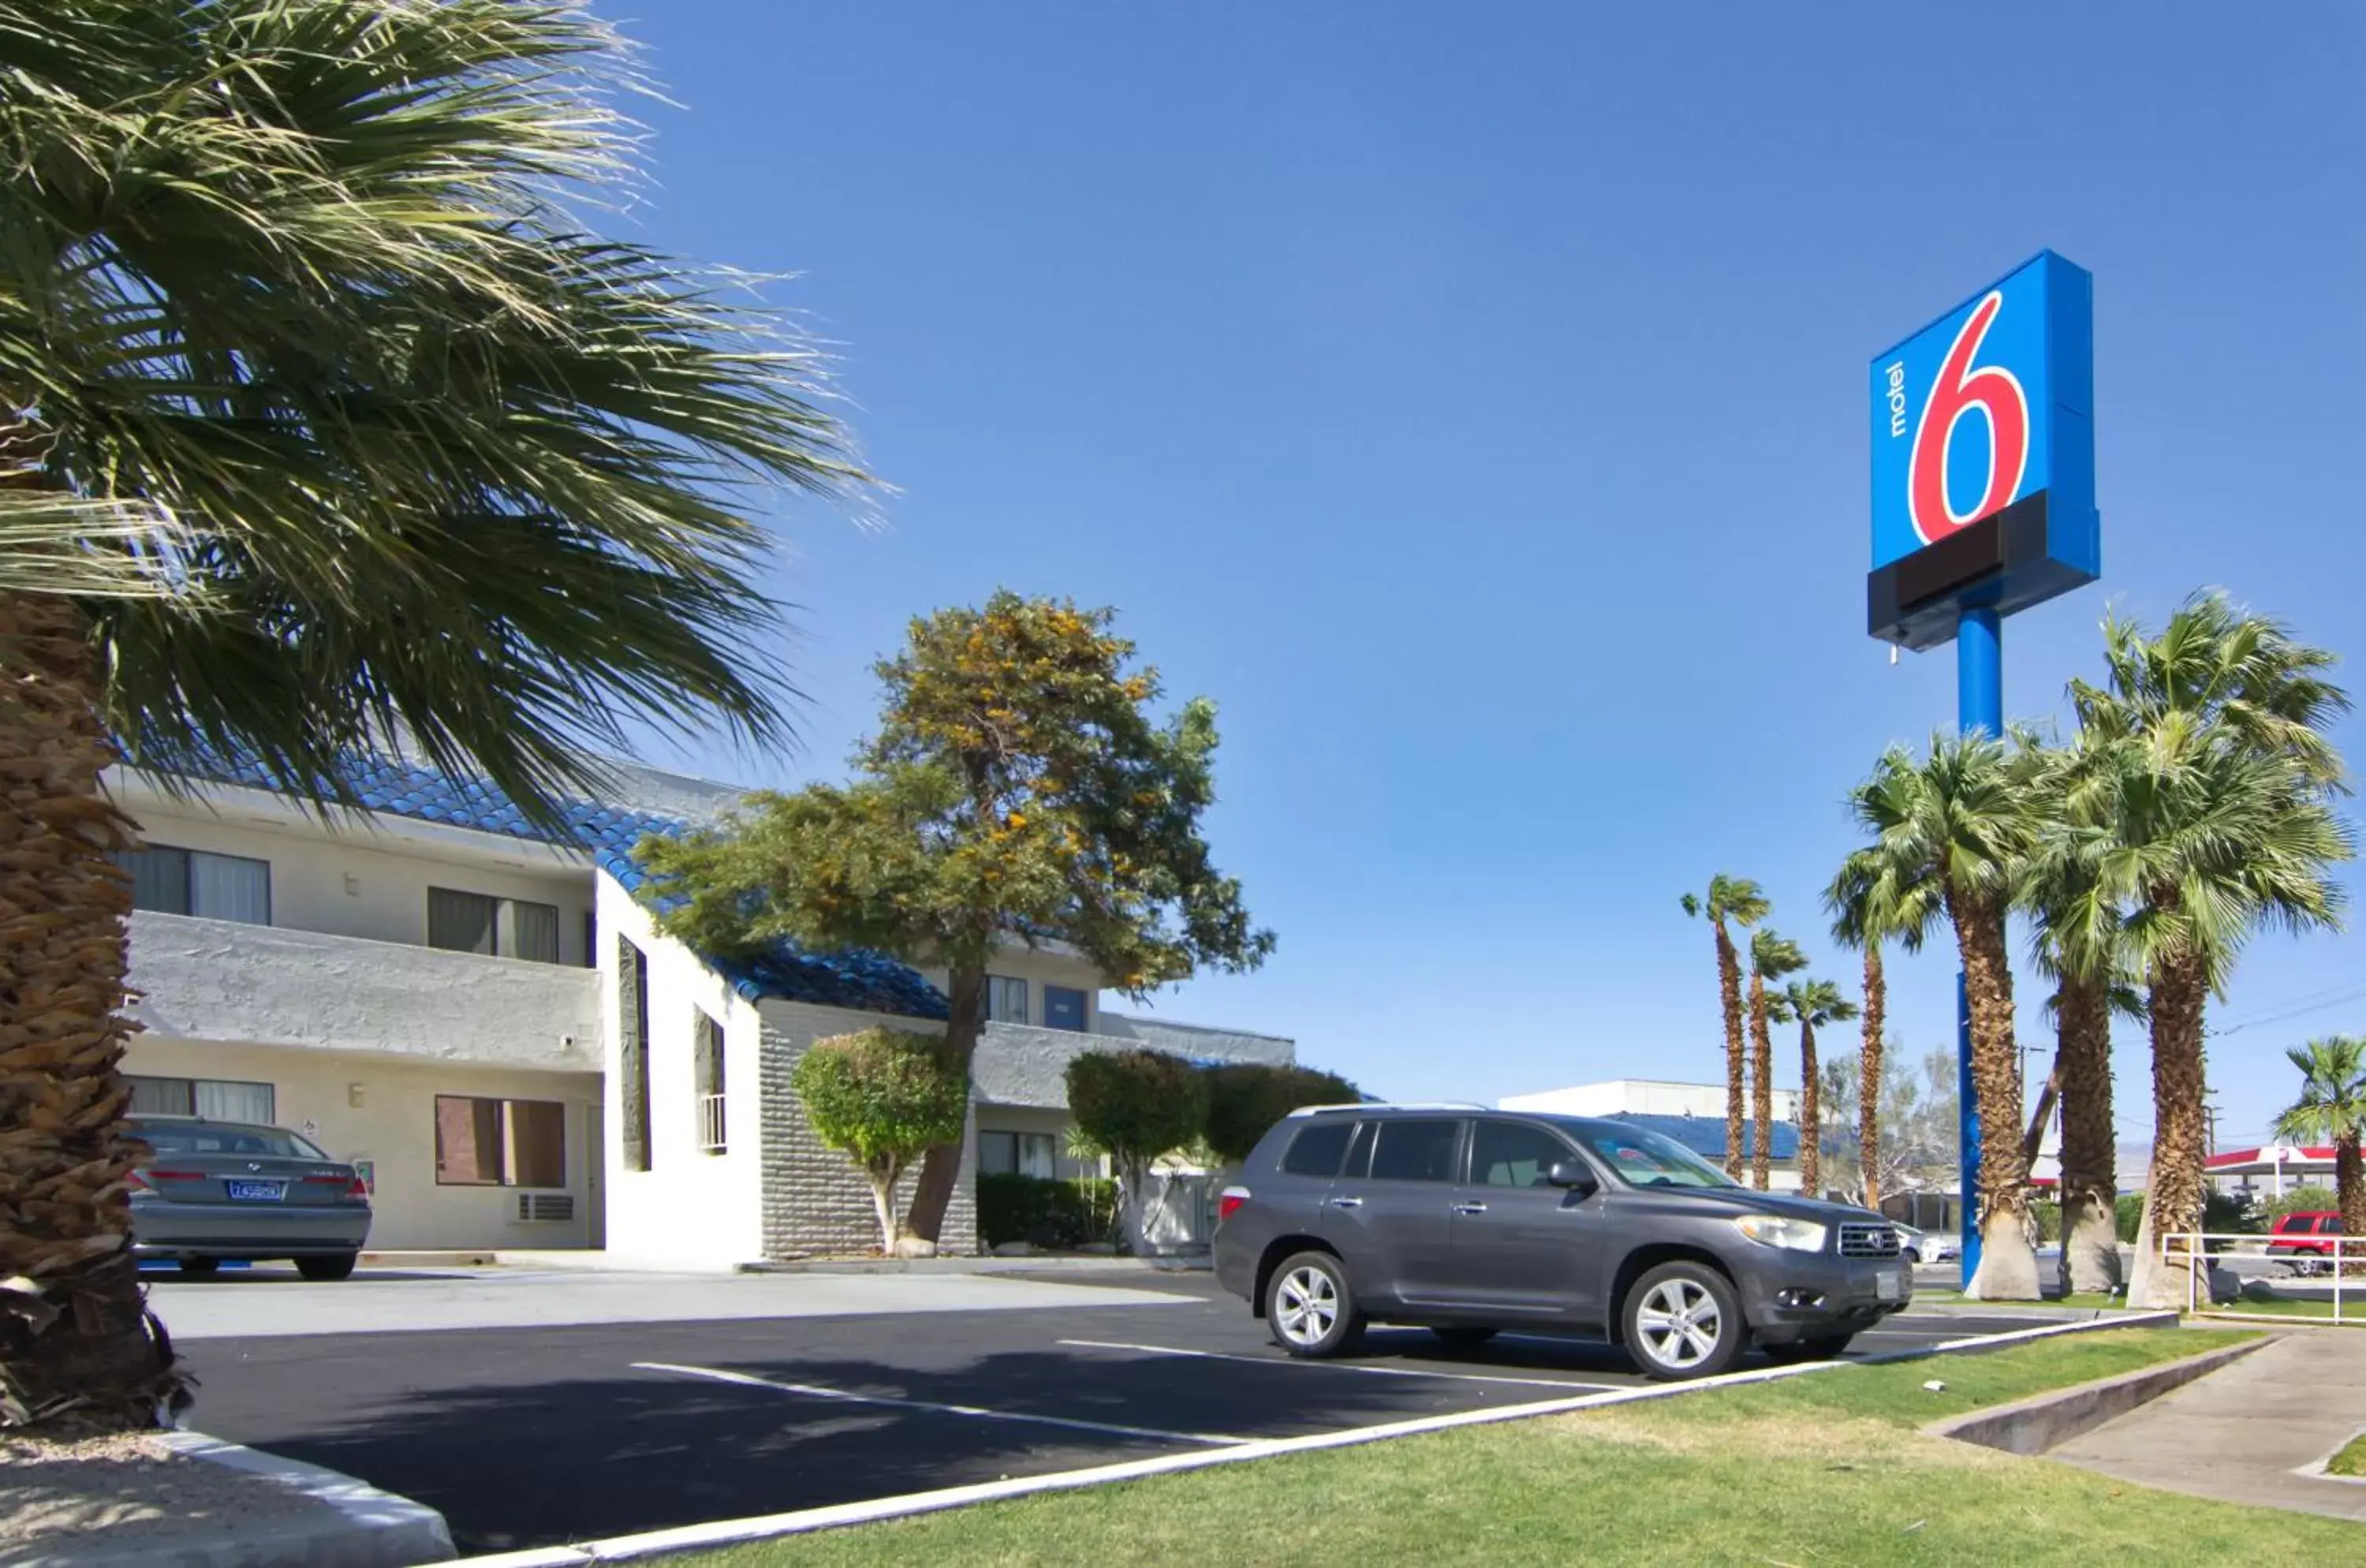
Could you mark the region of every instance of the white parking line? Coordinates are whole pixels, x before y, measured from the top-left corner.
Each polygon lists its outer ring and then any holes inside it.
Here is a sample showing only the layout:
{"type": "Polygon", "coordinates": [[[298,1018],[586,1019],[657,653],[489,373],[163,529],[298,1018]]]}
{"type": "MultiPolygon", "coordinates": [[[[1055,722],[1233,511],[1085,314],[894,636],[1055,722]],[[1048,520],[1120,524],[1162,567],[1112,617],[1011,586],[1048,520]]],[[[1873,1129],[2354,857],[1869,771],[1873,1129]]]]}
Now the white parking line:
{"type": "Polygon", "coordinates": [[[1128,1351],[1144,1354],[1241,1362],[1259,1366],[1292,1365],[1399,1377],[1436,1379],[1486,1383],[1586,1390],[1622,1386],[1554,1379],[1463,1373],[1373,1365],[1360,1362],[1302,1359],[1290,1357],[1265,1357],[1123,1342],[1110,1342],[1078,1339],[1060,1339],[1059,1346],[1128,1351]]]}
{"type": "Polygon", "coordinates": [[[1161,1441],[1225,1446],[1245,1443],[1253,1439],[1234,1435],[1174,1431],[889,1396],[859,1394],[823,1386],[774,1381],[727,1370],[665,1363],[633,1363],[635,1370],[674,1373],[811,1398],[866,1405],[918,1410],[975,1418],[1044,1426],[1161,1441]]]}

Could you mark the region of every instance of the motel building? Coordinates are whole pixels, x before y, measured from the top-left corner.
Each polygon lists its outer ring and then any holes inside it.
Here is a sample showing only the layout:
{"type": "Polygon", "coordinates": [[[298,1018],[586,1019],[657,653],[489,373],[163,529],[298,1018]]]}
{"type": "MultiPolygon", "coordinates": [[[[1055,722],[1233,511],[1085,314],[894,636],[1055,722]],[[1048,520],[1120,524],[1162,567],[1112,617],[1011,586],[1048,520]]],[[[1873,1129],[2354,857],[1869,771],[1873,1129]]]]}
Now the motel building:
{"type": "MultiPolygon", "coordinates": [[[[704,1269],[876,1247],[869,1191],[846,1156],[821,1146],[789,1085],[796,1062],[815,1040],[882,1024],[928,1033],[944,1026],[943,976],[870,954],[820,956],[783,948],[750,964],[722,968],[653,929],[630,851],[644,838],[713,822],[742,790],[615,763],[603,798],[570,803],[565,833],[538,831],[493,787],[382,759],[364,767],[359,791],[371,814],[323,820],[253,769],[230,766],[167,790],[158,779],[118,770],[108,787],[141,827],[144,847],[119,857],[133,879],[130,1009],[141,1026],[126,1048],[135,1111],[282,1124],[361,1167],[374,1192],[373,1250],[601,1248],[626,1266],[704,1269]]],[[[1013,944],[995,967],[975,1071],[963,1171],[941,1238],[947,1251],[975,1251],[974,1178],[979,1171],[1071,1177],[1063,1070],[1083,1050],[1147,1047],[1202,1061],[1292,1062],[1291,1041],[1106,1012],[1102,976],[1073,951],[1013,944]]]]}

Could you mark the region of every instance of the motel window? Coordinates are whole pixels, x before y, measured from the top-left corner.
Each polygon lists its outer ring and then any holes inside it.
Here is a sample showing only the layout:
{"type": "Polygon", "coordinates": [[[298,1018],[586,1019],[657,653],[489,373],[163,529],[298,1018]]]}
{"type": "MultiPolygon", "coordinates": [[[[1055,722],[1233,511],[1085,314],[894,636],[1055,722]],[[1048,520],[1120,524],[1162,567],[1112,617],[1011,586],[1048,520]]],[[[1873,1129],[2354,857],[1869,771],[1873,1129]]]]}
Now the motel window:
{"type": "Polygon", "coordinates": [[[978,1172],[987,1175],[1022,1175],[1048,1179],[1054,1176],[1055,1143],[1050,1133],[979,1132],[978,1136],[978,1172]]]}
{"type": "Polygon", "coordinates": [[[988,1021],[1024,1025],[1030,1022],[1028,984],[1025,978],[988,975],[986,978],[985,997],[986,1016],[988,1021]]]}
{"type": "Polygon", "coordinates": [[[622,1148],[626,1169],[648,1172],[653,1164],[649,1107],[648,1035],[649,1030],[648,963],[645,953],[627,939],[618,937],[618,964],[620,1058],[619,1089],[622,1117],[622,1148]]]}
{"type": "Polygon", "coordinates": [[[559,912],[554,905],[431,886],[428,891],[428,945],[440,949],[513,957],[551,964],[558,963],[559,912]]]}
{"type": "Polygon", "coordinates": [[[1080,989],[1047,985],[1043,987],[1044,1006],[1044,1024],[1050,1028],[1081,1032],[1087,1029],[1087,993],[1080,989]]]}
{"type": "Polygon", "coordinates": [[[559,1103],[479,1097],[438,1095],[434,1102],[436,1179],[439,1185],[462,1185],[558,1188],[567,1186],[564,1107],[559,1103]]]}
{"type": "Polygon", "coordinates": [[[693,1061],[695,1101],[700,1149],[710,1155],[719,1156],[727,1153],[727,1128],[725,1050],[726,1036],[722,1024],[702,1010],[694,1010],[693,1061]]]}
{"type": "Polygon", "coordinates": [[[276,1121],[276,1090],[273,1084],[144,1076],[128,1076],[132,1093],[130,1111],[132,1114],[194,1116],[220,1122],[272,1126],[276,1121]]]}
{"type": "Polygon", "coordinates": [[[271,924],[269,862],[265,860],[207,852],[161,845],[114,853],[115,863],[130,874],[135,909],[265,925],[271,924]]]}

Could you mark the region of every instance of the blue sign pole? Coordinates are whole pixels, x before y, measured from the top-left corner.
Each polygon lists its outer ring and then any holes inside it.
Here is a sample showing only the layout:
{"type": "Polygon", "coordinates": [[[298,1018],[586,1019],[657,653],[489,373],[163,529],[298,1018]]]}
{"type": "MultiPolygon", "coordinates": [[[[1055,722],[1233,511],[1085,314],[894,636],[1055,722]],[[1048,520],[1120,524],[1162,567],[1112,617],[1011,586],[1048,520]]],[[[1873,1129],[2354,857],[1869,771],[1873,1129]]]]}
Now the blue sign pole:
{"type": "MultiPolygon", "coordinates": [[[[2004,731],[2002,714],[2000,616],[1993,607],[1966,607],[1959,617],[1957,639],[1959,728],[1966,736],[1981,732],[2000,739],[2004,731]]],[[[1966,977],[1959,971],[1957,985],[1960,1149],[1959,1177],[1962,1275],[1967,1285],[1978,1268],[1981,1253],[1978,1204],[1981,1130],[1972,1069],[1972,1036],[1966,977]]]]}

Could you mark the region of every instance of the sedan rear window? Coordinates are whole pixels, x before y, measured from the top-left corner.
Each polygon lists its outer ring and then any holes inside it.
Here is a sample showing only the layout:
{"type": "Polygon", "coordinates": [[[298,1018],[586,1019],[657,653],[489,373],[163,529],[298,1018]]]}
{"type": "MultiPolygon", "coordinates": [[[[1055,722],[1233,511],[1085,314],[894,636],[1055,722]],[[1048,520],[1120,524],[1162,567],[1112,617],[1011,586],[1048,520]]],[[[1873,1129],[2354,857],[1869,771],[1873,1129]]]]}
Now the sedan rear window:
{"type": "Polygon", "coordinates": [[[160,1154],[197,1155],[212,1154],[321,1160],[330,1157],[304,1138],[284,1129],[211,1123],[171,1124],[134,1122],[131,1129],[133,1135],[149,1144],[160,1154]]]}
{"type": "Polygon", "coordinates": [[[1350,1120],[1311,1124],[1298,1133],[1280,1164],[1283,1173],[1326,1178],[1337,1175],[1354,1124],[1350,1120]]]}

